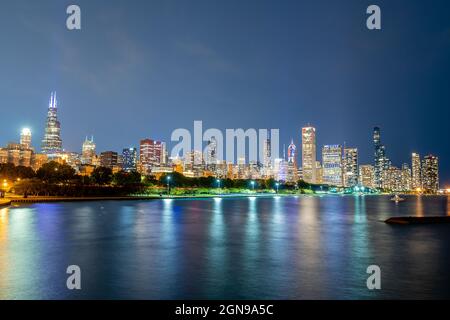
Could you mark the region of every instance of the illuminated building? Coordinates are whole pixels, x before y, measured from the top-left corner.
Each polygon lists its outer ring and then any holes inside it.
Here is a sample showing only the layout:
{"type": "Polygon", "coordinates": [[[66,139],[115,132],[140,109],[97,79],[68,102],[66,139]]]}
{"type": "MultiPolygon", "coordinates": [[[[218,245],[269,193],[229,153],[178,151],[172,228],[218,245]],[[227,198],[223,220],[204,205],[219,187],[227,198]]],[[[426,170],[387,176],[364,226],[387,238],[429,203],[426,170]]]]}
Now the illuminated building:
{"type": "Polygon", "coordinates": [[[4,163],[10,163],[16,166],[20,166],[31,167],[32,156],[33,154],[33,150],[24,148],[26,147],[19,143],[9,143],[2,153],[1,158],[4,163]]]}
{"type": "Polygon", "coordinates": [[[23,128],[25,129],[22,129],[20,137],[20,143],[24,149],[32,149],[31,145],[32,137],[31,130],[27,128],[23,128]]]}
{"type": "Polygon", "coordinates": [[[408,164],[404,163],[402,166],[402,173],[401,177],[402,191],[409,191],[413,189],[412,186],[412,177],[411,170],[408,164]]]}
{"type": "Polygon", "coordinates": [[[374,159],[374,183],[376,188],[381,188],[383,185],[383,171],[388,169],[390,166],[390,162],[386,156],[385,146],[381,144],[381,136],[379,127],[374,127],[373,138],[375,148],[374,159]]]}
{"type": "Polygon", "coordinates": [[[105,151],[107,152],[102,152],[100,155],[100,165],[107,168],[114,169],[118,166],[118,153],[113,151],[105,151]]]}
{"type": "Polygon", "coordinates": [[[228,168],[228,166],[225,160],[218,160],[218,161],[215,174],[216,176],[217,177],[223,179],[227,178],[228,168]]]}
{"type": "Polygon", "coordinates": [[[438,157],[432,155],[428,155],[423,158],[422,165],[422,183],[424,191],[428,193],[436,193],[439,189],[439,174],[438,157]]]}
{"type": "Polygon", "coordinates": [[[136,171],[137,169],[137,149],[135,148],[124,148],[122,152],[122,167],[124,171],[129,172],[136,171]]]}
{"type": "Polygon", "coordinates": [[[323,175],[323,183],[328,185],[335,186],[342,186],[342,147],[339,145],[324,145],[322,151],[323,175]]]}
{"type": "Polygon", "coordinates": [[[54,160],[62,161],[58,163],[64,164],[62,163],[64,163],[70,166],[76,170],[77,171],[79,171],[79,167],[81,166],[81,158],[79,153],[73,152],[64,152],[60,153],[59,157],[54,160]]]}
{"type": "Polygon", "coordinates": [[[354,148],[344,148],[343,163],[343,185],[346,187],[354,187],[358,185],[358,149],[354,148]]]}
{"type": "Polygon", "coordinates": [[[387,169],[382,170],[382,176],[381,178],[382,184],[381,188],[387,191],[397,192],[404,191],[403,189],[402,182],[402,171],[399,167],[391,166],[387,169]]]}
{"type": "Polygon", "coordinates": [[[297,149],[292,139],[290,144],[288,147],[288,163],[292,163],[296,168],[297,166],[297,149]]]}
{"type": "Polygon", "coordinates": [[[216,140],[213,136],[209,142],[208,140],[208,144],[206,150],[206,167],[208,170],[215,171],[215,170],[217,163],[217,142],[216,140]]]}
{"type": "Polygon", "coordinates": [[[316,131],[314,127],[303,127],[302,130],[302,159],[303,181],[310,183],[316,183],[316,172],[315,168],[316,162],[316,131]]]}
{"type": "Polygon", "coordinates": [[[272,152],[271,147],[272,149],[272,143],[270,133],[269,136],[263,141],[262,150],[262,167],[260,171],[261,178],[262,177],[267,179],[273,177],[273,169],[272,152]]]}
{"type": "Polygon", "coordinates": [[[298,177],[297,158],[297,149],[292,139],[290,144],[288,147],[288,151],[287,170],[287,174],[286,181],[289,182],[294,183],[298,181],[298,177]]]}
{"type": "Polygon", "coordinates": [[[165,164],[165,160],[166,154],[165,145],[163,142],[150,139],[145,139],[140,141],[140,169],[142,174],[149,174],[152,172],[152,168],[160,165],[165,164]]]}
{"type": "Polygon", "coordinates": [[[274,159],[274,176],[275,180],[280,181],[286,182],[287,180],[287,173],[288,165],[285,159],[279,158],[278,159],[274,159]]]}
{"type": "Polygon", "coordinates": [[[359,166],[359,184],[364,187],[369,188],[374,188],[374,166],[370,165],[363,165],[359,166]]]}
{"type": "Polygon", "coordinates": [[[48,162],[48,158],[47,155],[43,154],[38,154],[34,153],[32,156],[32,169],[36,171],[44,165],[44,164],[48,162]]]}
{"type": "Polygon", "coordinates": [[[323,184],[323,168],[320,161],[316,161],[316,183],[319,184],[323,184]]]}
{"type": "Polygon", "coordinates": [[[184,158],[184,170],[185,172],[189,172],[189,174],[193,176],[198,177],[203,175],[204,164],[203,159],[203,154],[201,151],[197,150],[193,150],[185,153],[184,158]]]}
{"type": "Polygon", "coordinates": [[[421,164],[420,155],[417,153],[412,153],[412,188],[415,190],[422,187],[421,168],[421,164]]]}
{"type": "Polygon", "coordinates": [[[84,164],[93,164],[93,160],[96,154],[96,143],[95,145],[93,135],[90,140],[86,137],[86,138],[82,146],[82,150],[81,163],[84,164]]]}
{"type": "Polygon", "coordinates": [[[56,97],[56,93],[52,93],[49,104],[46,123],[44,139],[43,138],[41,150],[43,154],[47,154],[51,158],[56,157],[62,150],[62,141],[60,135],[61,132],[60,123],[57,118],[57,108],[58,106],[56,97]]]}
{"type": "Polygon", "coordinates": [[[4,164],[8,163],[8,150],[5,148],[0,148],[0,164],[4,164]]]}

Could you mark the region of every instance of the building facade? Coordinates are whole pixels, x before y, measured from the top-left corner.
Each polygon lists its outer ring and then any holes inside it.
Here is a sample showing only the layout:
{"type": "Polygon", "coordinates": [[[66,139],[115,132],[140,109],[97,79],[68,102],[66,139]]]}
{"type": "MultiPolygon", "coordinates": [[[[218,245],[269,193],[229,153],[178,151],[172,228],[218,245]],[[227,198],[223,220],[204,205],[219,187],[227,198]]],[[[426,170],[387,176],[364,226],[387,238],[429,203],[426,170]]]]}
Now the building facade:
{"type": "Polygon", "coordinates": [[[339,145],[324,145],[322,151],[323,178],[323,183],[328,185],[340,187],[343,186],[342,179],[342,147],[339,145]]]}
{"type": "Polygon", "coordinates": [[[343,185],[346,187],[354,187],[358,185],[358,149],[354,148],[344,148],[343,161],[343,185]]]}
{"type": "Polygon", "coordinates": [[[438,157],[432,155],[428,155],[423,158],[422,167],[422,180],[423,190],[428,193],[436,193],[439,189],[439,172],[438,157]]]}
{"type": "Polygon", "coordinates": [[[317,183],[316,174],[316,129],[313,127],[310,126],[302,128],[302,163],[303,181],[314,184],[317,183]]]}
{"type": "Polygon", "coordinates": [[[56,93],[52,93],[49,104],[46,123],[45,130],[44,138],[42,142],[42,153],[47,155],[50,159],[58,156],[62,151],[61,128],[59,120],[58,122],[57,113],[58,106],[57,102],[56,93]]]}

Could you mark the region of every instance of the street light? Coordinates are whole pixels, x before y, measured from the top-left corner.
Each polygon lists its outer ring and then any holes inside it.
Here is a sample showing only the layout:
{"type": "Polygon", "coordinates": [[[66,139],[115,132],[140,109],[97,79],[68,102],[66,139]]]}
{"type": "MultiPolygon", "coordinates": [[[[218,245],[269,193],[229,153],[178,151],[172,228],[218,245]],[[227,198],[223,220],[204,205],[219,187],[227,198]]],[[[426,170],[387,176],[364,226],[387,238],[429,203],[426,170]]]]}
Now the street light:
{"type": "Polygon", "coordinates": [[[278,182],[275,184],[276,188],[276,192],[278,195],[279,189],[279,183],[278,182]]]}
{"type": "Polygon", "coordinates": [[[255,181],[251,181],[252,188],[254,191],[255,185],[255,181]]]}
{"type": "Polygon", "coordinates": [[[222,187],[221,186],[221,181],[222,180],[218,179],[216,181],[218,185],[218,188],[222,187]]]}
{"type": "Polygon", "coordinates": [[[171,176],[169,176],[171,175],[167,176],[167,181],[168,195],[170,195],[170,186],[171,176]]]}

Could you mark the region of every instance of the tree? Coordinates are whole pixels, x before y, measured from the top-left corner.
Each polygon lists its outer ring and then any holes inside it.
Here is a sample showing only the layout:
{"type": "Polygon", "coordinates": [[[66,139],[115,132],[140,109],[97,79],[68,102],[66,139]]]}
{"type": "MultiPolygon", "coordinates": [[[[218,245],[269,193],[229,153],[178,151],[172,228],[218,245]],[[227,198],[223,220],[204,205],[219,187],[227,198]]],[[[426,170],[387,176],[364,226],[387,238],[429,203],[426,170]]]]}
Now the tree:
{"type": "Polygon", "coordinates": [[[67,182],[70,180],[75,178],[75,170],[70,166],[66,164],[60,164],[54,161],[52,161],[45,164],[37,171],[36,176],[43,181],[50,183],[56,183],[67,182]]]}
{"type": "Polygon", "coordinates": [[[36,174],[33,169],[29,167],[19,166],[14,166],[16,165],[9,163],[5,163],[7,164],[0,164],[0,179],[14,180],[21,179],[27,179],[35,177],[36,174]]]}
{"type": "Polygon", "coordinates": [[[126,185],[135,184],[140,184],[141,182],[141,176],[138,172],[134,171],[130,172],[121,171],[116,173],[115,173],[112,178],[112,182],[116,185],[122,186],[126,185]]]}
{"type": "Polygon", "coordinates": [[[97,184],[102,185],[110,184],[112,181],[112,169],[105,167],[96,167],[91,175],[92,180],[97,184]]]}

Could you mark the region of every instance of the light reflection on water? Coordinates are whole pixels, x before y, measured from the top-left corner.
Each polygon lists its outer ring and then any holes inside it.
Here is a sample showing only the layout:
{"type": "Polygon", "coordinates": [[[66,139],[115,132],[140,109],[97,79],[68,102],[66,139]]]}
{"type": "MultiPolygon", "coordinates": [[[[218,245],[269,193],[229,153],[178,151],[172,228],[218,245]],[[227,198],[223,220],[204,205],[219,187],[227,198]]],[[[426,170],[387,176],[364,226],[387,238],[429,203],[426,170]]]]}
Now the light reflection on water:
{"type": "Polygon", "coordinates": [[[407,197],[407,201],[396,204],[387,197],[367,196],[342,196],[302,197],[246,198],[219,198],[188,200],[157,200],[145,202],[105,202],[41,204],[0,209],[0,299],[72,299],[77,298],[204,299],[310,299],[449,298],[450,230],[449,225],[411,226],[388,226],[381,221],[391,216],[449,215],[449,202],[447,197],[407,197]],[[78,264],[82,270],[82,290],[78,292],[65,290],[67,265],[78,264]],[[378,264],[382,270],[382,291],[370,291],[366,289],[366,267],[371,264],[378,264]]]}

